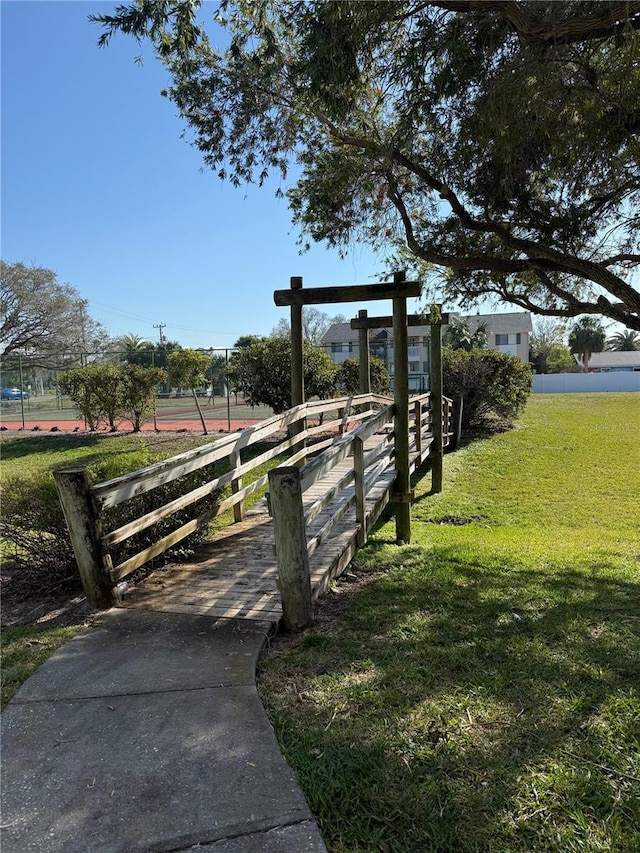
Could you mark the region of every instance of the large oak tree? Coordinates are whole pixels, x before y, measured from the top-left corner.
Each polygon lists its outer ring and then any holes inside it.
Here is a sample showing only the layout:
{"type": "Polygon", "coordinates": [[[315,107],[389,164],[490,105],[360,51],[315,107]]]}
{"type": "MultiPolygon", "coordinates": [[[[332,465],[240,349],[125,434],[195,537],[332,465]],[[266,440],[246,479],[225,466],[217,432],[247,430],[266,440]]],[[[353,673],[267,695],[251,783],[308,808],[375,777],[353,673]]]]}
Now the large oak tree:
{"type": "Polygon", "coordinates": [[[598,313],[640,331],[640,289],[637,283],[640,122],[640,2],[517,2],[513,0],[443,0],[404,2],[294,2],[255,0],[222,3],[216,16],[227,48],[215,48],[197,19],[199,0],[143,0],[96,19],[103,25],[102,44],[117,30],[150,40],[173,77],[167,95],[175,102],[207,164],[232,183],[263,182],[271,170],[285,175],[295,160],[301,175],[288,192],[294,218],[306,237],[343,248],[363,238],[382,250],[391,242],[402,254],[443,273],[445,293],[467,305],[479,297],[494,296],[540,314],[563,316],[598,313]]]}
{"type": "Polygon", "coordinates": [[[29,355],[31,363],[39,363],[55,366],[65,353],[81,353],[94,352],[105,346],[107,335],[103,327],[89,316],[87,303],[72,286],[60,283],[54,271],[41,267],[29,267],[21,263],[7,263],[0,260],[0,354],[5,361],[13,354],[21,353],[29,355]]]}

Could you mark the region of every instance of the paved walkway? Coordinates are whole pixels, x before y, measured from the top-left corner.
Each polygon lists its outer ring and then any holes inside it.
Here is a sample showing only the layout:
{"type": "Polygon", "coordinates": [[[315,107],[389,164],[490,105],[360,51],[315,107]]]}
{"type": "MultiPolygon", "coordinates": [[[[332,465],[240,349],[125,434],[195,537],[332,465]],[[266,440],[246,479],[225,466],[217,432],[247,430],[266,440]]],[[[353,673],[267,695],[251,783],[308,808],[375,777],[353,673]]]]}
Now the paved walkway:
{"type": "MultiPolygon", "coordinates": [[[[249,510],[246,520],[227,529],[213,544],[207,559],[156,573],[125,598],[124,607],[106,612],[93,626],[61,648],[22,687],[2,715],[3,805],[2,853],[166,853],[191,849],[230,853],[319,853],[326,850],[305,799],[282,755],[256,691],[254,664],[281,616],[271,524],[263,501],[249,510]]],[[[320,594],[349,561],[356,548],[355,510],[348,511],[327,537],[321,532],[335,505],[316,515],[307,532],[320,543],[309,561],[314,595],[320,594]]],[[[387,503],[395,473],[385,470],[366,496],[371,525],[387,503]]],[[[309,507],[327,487],[337,483],[351,462],[345,459],[304,496],[309,507]]],[[[350,496],[354,486],[335,495],[338,506],[350,496]]]]}
{"type": "Polygon", "coordinates": [[[62,647],[26,682],[2,714],[2,853],[155,853],[196,849],[210,853],[319,853],[326,850],[305,799],[280,750],[255,688],[255,662],[273,627],[273,622],[218,620],[210,617],[111,609],[97,623],[62,647]]]}
{"type": "MultiPolygon", "coordinates": [[[[2,853],[155,853],[193,849],[231,853],[319,853],[326,850],[305,799],[281,753],[255,687],[255,664],[282,614],[273,546],[272,524],[263,499],[248,512],[246,520],[223,530],[197,563],[174,565],[155,573],[125,596],[123,607],[106,612],[94,625],[62,647],[25,683],[2,714],[2,853]]],[[[313,556],[310,566],[314,593],[319,595],[355,551],[355,513],[352,509],[313,556]]],[[[368,496],[369,511],[377,516],[386,503],[393,473],[388,471],[368,496]]],[[[318,534],[331,507],[314,519],[308,535],[318,534]]],[[[345,459],[326,479],[337,481],[351,463],[345,459]]],[[[309,506],[327,486],[326,480],[305,495],[309,506]]],[[[334,498],[338,503],[348,499],[349,489],[334,498]]]]}

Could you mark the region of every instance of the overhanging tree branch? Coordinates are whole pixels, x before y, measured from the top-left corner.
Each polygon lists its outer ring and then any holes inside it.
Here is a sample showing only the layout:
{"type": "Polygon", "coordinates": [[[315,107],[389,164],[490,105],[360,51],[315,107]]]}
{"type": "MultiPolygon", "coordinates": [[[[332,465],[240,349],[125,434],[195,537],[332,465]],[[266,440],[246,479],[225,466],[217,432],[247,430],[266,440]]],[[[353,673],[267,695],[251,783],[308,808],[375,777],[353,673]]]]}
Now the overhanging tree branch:
{"type": "Polygon", "coordinates": [[[180,29],[193,26],[192,0],[145,0],[132,19],[130,7],[119,7],[116,17],[102,17],[107,33],[119,29],[150,38],[175,80],[170,92],[186,121],[196,130],[196,142],[208,164],[237,184],[263,177],[270,168],[284,169],[293,152],[300,160],[303,176],[288,193],[296,221],[307,235],[341,249],[358,234],[380,244],[384,232],[379,229],[381,176],[387,173],[388,198],[399,217],[408,250],[415,257],[451,270],[449,292],[470,300],[491,292],[546,315],[602,312],[632,328],[640,329],[640,294],[632,276],[638,262],[638,232],[634,228],[638,180],[636,139],[640,98],[640,0],[599,3],[518,2],[514,0],[417,0],[412,4],[316,0],[306,2],[259,0],[225,4],[219,19],[231,35],[229,52],[178,38],[180,29]]]}
{"type": "MultiPolygon", "coordinates": [[[[433,0],[429,5],[451,12],[498,12],[511,24],[523,44],[539,42],[548,44],[563,45],[608,37],[615,34],[625,27],[640,29],[640,3],[635,0],[615,3],[599,3],[597,14],[581,17],[571,17],[564,20],[557,18],[551,22],[538,20],[527,11],[528,4],[511,0],[433,0]]],[[[563,4],[556,4],[561,8],[563,4]]]]}

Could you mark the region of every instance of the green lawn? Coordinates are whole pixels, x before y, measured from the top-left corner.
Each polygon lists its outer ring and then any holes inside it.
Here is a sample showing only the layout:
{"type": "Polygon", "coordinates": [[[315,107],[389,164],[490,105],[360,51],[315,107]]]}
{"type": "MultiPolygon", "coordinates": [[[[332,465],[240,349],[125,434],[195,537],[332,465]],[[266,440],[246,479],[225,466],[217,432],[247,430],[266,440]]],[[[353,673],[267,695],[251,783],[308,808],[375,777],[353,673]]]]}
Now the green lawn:
{"type": "Polygon", "coordinates": [[[331,852],[369,851],[610,851],[636,853],[640,842],[640,395],[628,394],[534,396],[515,430],[470,444],[446,459],[444,493],[428,496],[429,476],[417,484],[412,545],[396,548],[394,521],[381,525],[356,561],[356,576],[332,594],[339,612],[296,639],[277,640],[261,666],[260,689],[286,756],[296,770],[331,852]]]}
{"type": "Polygon", "coordinates": [[[81,620],[77,625],[53,628],[49,628],[44,625],[12,626],[3,626],[1,631],[2,653],[2,663],[0,679],[0,708],[4,708],[24,681],[58,648],[63,645],[84,627],[81,620]]]}

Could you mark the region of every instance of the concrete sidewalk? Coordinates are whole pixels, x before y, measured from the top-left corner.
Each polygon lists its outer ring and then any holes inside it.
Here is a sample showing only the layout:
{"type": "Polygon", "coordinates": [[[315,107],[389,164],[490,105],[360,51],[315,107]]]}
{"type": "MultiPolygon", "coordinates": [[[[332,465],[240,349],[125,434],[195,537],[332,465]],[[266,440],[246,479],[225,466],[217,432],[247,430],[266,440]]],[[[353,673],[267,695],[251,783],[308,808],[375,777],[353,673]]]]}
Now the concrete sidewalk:
{"type": "Polygon", "coordinates": [[[327,853],[324,844],[294,775],[282,755],[255,688],[255,664],[271,630],[272,624],[114,609],[101,616],[97,623],[62,647],[25,683],[2,714],[2,853],[155,853],[193,849],[217,853],[327,853]]]}

